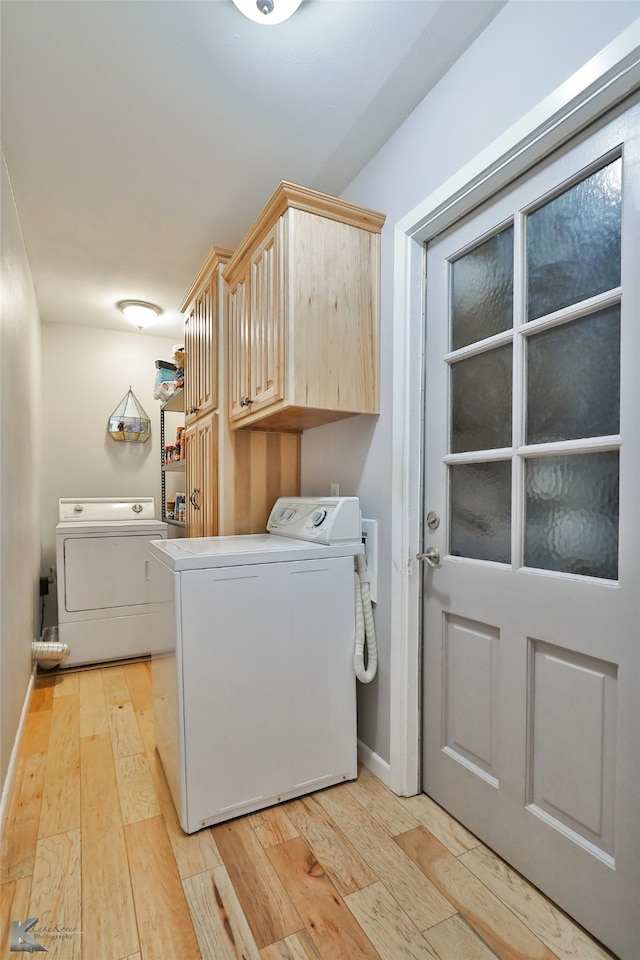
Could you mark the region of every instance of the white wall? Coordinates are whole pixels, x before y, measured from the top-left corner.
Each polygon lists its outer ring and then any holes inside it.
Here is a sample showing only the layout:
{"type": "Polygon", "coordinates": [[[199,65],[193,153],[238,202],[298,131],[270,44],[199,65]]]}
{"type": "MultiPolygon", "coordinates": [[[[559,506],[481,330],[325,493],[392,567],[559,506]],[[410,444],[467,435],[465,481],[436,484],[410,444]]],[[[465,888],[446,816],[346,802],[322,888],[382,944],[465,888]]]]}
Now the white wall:
{"type": "Polygon", "coordinates": [[[612,0],[566,0],[511,0],[462,58],[423,101],[343,193],[344,198],[387,214],[382,236],[381,415],[377,418],[354,418],[305,432],[302,447],[302,491],[306,495],[327,493],[331,482],[339,481],[341,493],[359,495],[364,515],[378,518],[380,538],[379,600],[375,613],[380,658],[378,678],[368,687],[359,687],[359,738],[385,762],[390,759],[390,646],[400,641],[398,624],[392,622],[391,595],[393,579],[407,576],[407,557],[392,555],[392,504],[393,336],[393,226],[432,192],[582,66],[636,19],[638,3],[612,0]]]}
{"type": "MultiPolygon", "coordinates": [[[[160,487],[160,403],[153,395],[157,359],[172,360],[174,341],[132,328],[132,333],[46,323],[42,327],[43,364],[42,381],[43,474],[41,488],[41,528],[43,573],[55,566],[55,529],[58,519],[58,499],[64,497],[154,496],[157,519],[161,514],[160,487]],[[107,432],[108,419],[130,387],[151,420],[151,438],[144,443],[114,441],[107,432]]],[[[57,623],[57,607],[54,587],[45,602],[45,624],[57,623]]]]}
{"type": "Polygon", "coordinates": [[[38,594],[40,561],[39,514],[40,438],[40,318],[19,222],[4,159],[2,154],[0,196],[1,219],[0,234],[0,619],[0,783],[4,782],[31,674],[31,642],[39,636],[39,611],[38,594]]]}

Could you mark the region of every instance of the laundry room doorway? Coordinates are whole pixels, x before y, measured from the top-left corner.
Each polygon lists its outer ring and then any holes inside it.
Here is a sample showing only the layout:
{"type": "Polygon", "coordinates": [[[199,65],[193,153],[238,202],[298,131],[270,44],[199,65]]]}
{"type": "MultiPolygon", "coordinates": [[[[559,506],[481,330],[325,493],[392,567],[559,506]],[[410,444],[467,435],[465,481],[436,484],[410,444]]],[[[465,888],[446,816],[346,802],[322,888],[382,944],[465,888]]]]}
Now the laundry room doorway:
{"type": "Polygon", "coordinates": [[[640,549],[640,523],[637,482],[640,465],[640,284],[637,258],[640,240],[640,104],[635,100],[538,163],[530,171],[429,241],[426,252],[424,442],[422,789],[619,956],[630,960],[640,938],[640,818],[638,786],[640,771],[640,549]]]}

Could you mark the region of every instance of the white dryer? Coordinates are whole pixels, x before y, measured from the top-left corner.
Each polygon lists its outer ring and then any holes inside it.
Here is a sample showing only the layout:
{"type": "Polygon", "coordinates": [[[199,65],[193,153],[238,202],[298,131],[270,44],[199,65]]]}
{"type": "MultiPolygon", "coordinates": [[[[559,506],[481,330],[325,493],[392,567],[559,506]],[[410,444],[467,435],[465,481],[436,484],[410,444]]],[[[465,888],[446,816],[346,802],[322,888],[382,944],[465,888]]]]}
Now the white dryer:
{"type": "Polygon", "coordinates": [[[356,687],[354,668],[355,593],[354,557],[363,552],[358,498],[280,499],[272,510],[266,534],[161,541],[150,544],[150,587],[156,636],[163,639],[163,650],[151,659],[156,743],[183,830],[187,833],[357,776],[356,687]]]}
{"type": "Polygon", "coordinates": [[[155,519],[154,498],[92,498],[59,500],[59,521],[56,528],[56,549],[59,640],[69,645],[70,654],[63,666],[118,660],[152,653],[155,645],[150,623],[148,597],[148,550],[150,541],[167,537],[167,524],[155,519]]]}

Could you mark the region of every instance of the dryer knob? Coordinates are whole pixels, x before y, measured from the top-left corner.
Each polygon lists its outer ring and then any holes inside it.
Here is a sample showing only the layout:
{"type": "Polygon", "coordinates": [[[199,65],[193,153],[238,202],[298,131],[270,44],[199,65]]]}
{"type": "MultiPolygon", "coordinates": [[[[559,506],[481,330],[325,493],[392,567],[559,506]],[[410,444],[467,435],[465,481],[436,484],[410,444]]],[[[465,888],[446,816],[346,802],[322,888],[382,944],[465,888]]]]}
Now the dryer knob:
{"type": "Polygon", "coordinates": [[[327,513],[326,509],[319,508],[315,510],[311,516],[310,521],[312,526],[316,527],[320,526],[326,517],[327,513]]]}
{"type": "Polygon", "coordinates": [[[75,513],[79,513],[83,512],[83,506],[79,504],[76,504],[73,509],[75,513]]]}

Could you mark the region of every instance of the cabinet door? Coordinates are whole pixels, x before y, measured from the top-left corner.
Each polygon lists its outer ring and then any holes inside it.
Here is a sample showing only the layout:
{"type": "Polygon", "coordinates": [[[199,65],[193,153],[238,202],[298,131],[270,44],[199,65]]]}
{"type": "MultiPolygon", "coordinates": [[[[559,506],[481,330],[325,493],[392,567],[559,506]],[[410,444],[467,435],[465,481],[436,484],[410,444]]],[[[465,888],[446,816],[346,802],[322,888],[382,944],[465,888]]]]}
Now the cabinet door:
{"type": "Polygon", "coordinates": [[[218,440],[218,413],[213,413],[201,418],[185,430],[186,483],[186,537],[216,536],[218,532],[218,510],[217,489],[218,485],[217,466],[218,440]]]}
{"type": "Polygon", "coordinates": [[[200,477],[199,446],[197,441],[198,433],[198,428],[197,423],[187,427],[184,434],[185,452],[185,490],[186,494],[185,515],[185,537],[196,537],[202,535],[201,509],[195,507],[192,496],[197,497],[200,493],[200,477]]]}
{"type": "Polygon", "coordinates": [[[282,216],[270,231],[260,249],[252,255],[250,281],[250,398],[249,413],[262,408],[283,397],[284,351],[284,270],[283,243],[284,221],[282,216]]]}
{"type": "Polygon", "coordinates": [[[213,409],[217,405],[216,350],[216,275],[212,275],[196,298],[185,325],[185,389],[186,393],[185,420],[189,423],[213,409]]]}
{"type": "Polygon", "coordinates": [[[248,302],[246,277],[242,276],[229,290],[228,299],[228,404],[229,419],[233,420],[246,416],[251,406],[246,402],[250,397],[249,371],[250,367],[248,302]]]}
{"type": "Polygon", "coordinates": [[[185,352],[184,395],[185,411],[185,424],[193,421],[197,404],[198,384],[198,364],[197,360],[198,350],[198,341],[197,330],[198,322],[197,301],[193,305],[185,320],[184,338],[185,352]]]}

